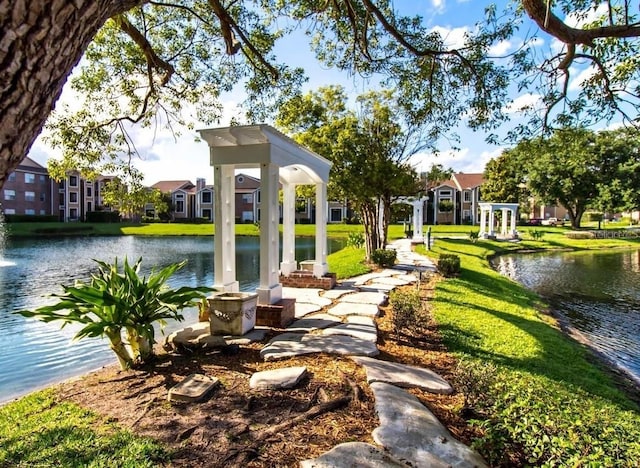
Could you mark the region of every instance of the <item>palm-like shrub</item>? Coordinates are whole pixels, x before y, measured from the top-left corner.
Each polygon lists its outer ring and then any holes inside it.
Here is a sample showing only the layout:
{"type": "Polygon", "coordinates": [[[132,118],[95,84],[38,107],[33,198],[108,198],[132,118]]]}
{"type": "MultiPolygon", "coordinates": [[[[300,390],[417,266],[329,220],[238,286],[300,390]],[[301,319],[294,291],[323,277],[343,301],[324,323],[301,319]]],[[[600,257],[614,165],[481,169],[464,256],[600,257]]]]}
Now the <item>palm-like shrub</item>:
{"type": "Polygon", "coordinates": [[[198,305],[212,288],[204,287],[182,287],[172,290],[166,285],[167,281],[174,273],[185,265],[186,261],[172,264],[158,271],[152,271],[148,278],[139,275],[141,257],[132,267],[125,258],[121,272],[116,258],[113,265],[96,260],[99,266],[98,273],[92,275],[88,283],[78,282],[73,286],[62,286],[64,294],[52,294],[60,300],[55,304],[41,307],[32,311],[25,310],[16,312],[26,317],[33,317],[44,322],[63,321],[62,327],[70,323],[84,324],[83,328],[75,335],[74,339],[107,336],[110,346],[116,355],[122,369],[126,369],[136,364],[146,362],[153,354],[153,345],[155,341],[154,323],[158,322],[162,328],[166,325],[166,319],[184,320],[179,311],[186,307],[198,305]]]}

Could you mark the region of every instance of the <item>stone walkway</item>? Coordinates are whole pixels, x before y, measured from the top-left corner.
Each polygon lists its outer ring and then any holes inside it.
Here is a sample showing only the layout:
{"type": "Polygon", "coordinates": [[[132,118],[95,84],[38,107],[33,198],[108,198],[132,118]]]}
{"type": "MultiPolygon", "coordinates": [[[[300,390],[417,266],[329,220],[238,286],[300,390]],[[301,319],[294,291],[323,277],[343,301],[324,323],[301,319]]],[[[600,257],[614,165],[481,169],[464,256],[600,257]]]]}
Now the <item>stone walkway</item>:
{"type": "MultiPolygon", "coordinates": [[[[374,359],[378,354],[375,318],[379,313],[379,306],[386,304],[389,292],[398,286],[415,283],[423,274],[436,270],[431,260],[412,251],[410,239],[397,240],[388,247],[397,250],[397,263],[393,268],[352,278],[344,281],[332,290],[283,288],[283,297],[296,299],[295,321],[284,332],[270,340],[259,353],[265,361],[279,360],[303,354],[325,353],[349,356],[364,368],[375,399],[375,406],[380,422],[372,435],[377,445],[355,442],[341,444],[317,458],[300,462],[305,468],[374,467],[485,467],[485,462],[478,454],[454,438],[429,410],[404,388],[419,388],[433,393],[450,394],[454,389],[444,380],[431,370],[374,359]]],[[[251,388],[292,388],[306,373],[305,367],[284,367],[276,370],[258,373],[251,377],[251,388]]],[[[253,338],[207,337],[206,322],[204,328],[188,327],[189,332],[182,331],[183,337],[170,336],[168,340],[178,342],[189,335],[190,343],[222,340],[230,344],[253,338]]],[[[252,332],[258,341],[265,331],[258,329],[252,332]]]]}

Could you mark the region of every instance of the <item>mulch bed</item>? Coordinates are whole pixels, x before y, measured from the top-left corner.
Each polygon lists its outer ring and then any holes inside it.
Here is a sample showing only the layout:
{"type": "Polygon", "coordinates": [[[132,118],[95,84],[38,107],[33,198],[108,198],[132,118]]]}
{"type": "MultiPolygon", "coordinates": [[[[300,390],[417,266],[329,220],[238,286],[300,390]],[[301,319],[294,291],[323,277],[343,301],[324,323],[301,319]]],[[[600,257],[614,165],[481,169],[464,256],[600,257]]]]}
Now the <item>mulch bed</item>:
{"type": "MultiPolygon", "coordinates": [[[[262,344],[242,346],[236,354],[229,355],[218,352],[196,352],[184,355],[160,353],[152,365],[124,372],[113,365],[59,386],[60,398],[73,401],[129,428],[135,433],[160,440],[174,451],[171,466],[181,467],[204,466],[238,466],[255,467],[296,466],[299,461],[318,456],[340,443],[351,441],[373,442],[371,433],[378,425],[373,396],[366,382],[364,370],[347,357],[324,355],[310,355],[278,362],[263,362],[259,355],[262,344]],[[252,373],[286,366],[306,366],[310,375],[294,390],[258,391],[249,389],[249,378],[252,373]],[[204,402],[190,404],[167,402],[167,391],[191,373],[200,373],[217,377],[222,382],[204,402]]],[[[456,361],[442,347],[435,324],[428,316],[429,302],[438,277],[434,275],[419,288],[427,312],[423,323],[398,336],[392,333],[391,310],[387,306],[378,320],[380,359],[427,367],[438,373],[446,379],[451,376],[456,361]]],[[[476,434],[457,413],[462,404],[461,395],[435,395],[418,390],[411,390],[449,429],[462,442],[469,443],[476,434]]]]}

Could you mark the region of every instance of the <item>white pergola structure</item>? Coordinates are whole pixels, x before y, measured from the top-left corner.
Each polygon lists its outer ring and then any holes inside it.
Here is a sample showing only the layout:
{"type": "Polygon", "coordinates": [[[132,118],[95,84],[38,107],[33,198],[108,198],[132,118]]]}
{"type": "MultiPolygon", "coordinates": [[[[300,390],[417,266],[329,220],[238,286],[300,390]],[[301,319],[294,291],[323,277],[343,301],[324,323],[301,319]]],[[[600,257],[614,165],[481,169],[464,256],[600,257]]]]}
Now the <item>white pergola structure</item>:
{"type": "Polygon", "coordinates": [[[258,305],[269,305],[278,303],[282,298],[282,286],[279,279],[280,272],[287,277],[298,268],[295,258],[295,185],[312,184],[316,186],[316,222],[315,257],[313,275],[320,278],[328,272],[326,227],[327,221],[327,186],[331,162],[307,149],[268,125],[251,125],[198,130],[200,134],[210,147],[210,163],[214,169],[214,202],[216,234],[214,238],[214,286],[218,291],[237,292],[240,288],[236,278],[235,231],[235,168],[260,168],[261,183],[259,207],[260,211],[260,276],[258,290],[258,305]],[[279,269],[279,182],[283,188],[283,257],[279,269]]]}
{"type": "Polygon", "coordinates": [[[413,235],[412,240],[413,242],[422,243],[424,240],[422,229],[423,229],[424,213],[424,202],[429,199],[426,197],[417,198],[413,197],[401,197],[396,199],[395,203],[402,203],[410,205],[413,207],[413,235]]]}
{"type": "Polygon", "coordinates": [[[502,220],[500,236],[506,238],[517,238],[516,221],[516,216],[518,207],[518,203],[494,203],[480,202],[479,205],[481,210],[480,229],[479,236],[485,238],[489,237],[494,238],[498,235],[494,232],[495,220],[495,213],[499,210],[502,214],[502,220]]]}

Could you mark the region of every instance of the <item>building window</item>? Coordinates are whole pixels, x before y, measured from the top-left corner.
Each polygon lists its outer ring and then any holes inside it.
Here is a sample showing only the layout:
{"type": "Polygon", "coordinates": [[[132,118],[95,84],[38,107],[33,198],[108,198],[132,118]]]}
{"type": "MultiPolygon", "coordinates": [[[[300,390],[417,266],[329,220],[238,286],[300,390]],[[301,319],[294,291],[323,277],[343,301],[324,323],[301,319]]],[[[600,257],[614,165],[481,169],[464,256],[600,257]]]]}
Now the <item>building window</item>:
{"type": "Polygon", "coordinates": [[[211,203],[212,197],[212,195],[210,191],[205,191],[203,192],[202,193],[202,203],[211,203]]]}
{"type": "Polygon", "coordinates": [[[237,177],[237,183],[242,184],[244,181],[244,177],[240,175],[240,176],[237,177]]]}
{"type": "Polygon", "coordinates": [[[33,209],[25,209],[25,215],[35,215],[35,210],[33,209]]]}
{"type": "Polygon", "coordinates": [[[182,200],[176,200],[176,212],[179,213],[184,213],[184,201],[182,200]]]}
{"type": "Polygon", "coordinates": [[[41,192],[40,195],[40,201],[46,201],[46,194],[45,192],[41,192]]]}
{"type": "Polygon", "coordinates": [[[439,192],[439,197],[440,199],[445,198],[451,198],[452,193],[451,192],[450,190],[442,190],[440,191],[439,192]]]}
{"type": "Polygon", "coordinates": [[[40,175],[39,178],[40,183],[46,183],[46,176],[44,175],[40,175]]]}
{"type": "Polygon", "coordinates": [[[64,193],[60,193],[59,196],[59,205],[62,206],[65,204],[65,197],[64,193]]]}
{"type": "Polygon", "coordinates": [[[242,197],[242,202],[245,204],[249,204],[253,203],[253,195],[251,194],[243,194],[242,197]]]}
{"type": "Polygon", "coordinates": [[[330,213],[330,221],[333,222],[338,222],[342,221],[342,209],[340,208],[331,208],[330,213]]]}
{"type": "Polygon", "coordinates": [[[472,198],[471,196],[472,192],[470,191],[465,191],[463,192],[464,202],[466,203],[470,203],[472,198]]]}
{"type": "Polygon", "coordinates": [[[35,201],[35,192],[30,191],[26,191],[25,194],[25,201],[29,201],[30,202],[35,201]]]}
{"type": "Polygon", "coordinates": [[[70,212],[69,217],[70,219],[75,220],[78,218],[78,213],[77,209],[73,208],[75,209],[70,209],[69,214],[70,212]]]}
{"type": "Polygon", "coordinates": [[[46,215],[46,210],[42,209],[41,209],[39,213],[41,215],[46,215]]]}
{"type": "Polygon", "coordinates": [[[71,175],[69,178],[69,186],[74,187],[76,187],[78,184],[78,177],[74,175],[71,175]]]}
{"type": "Polygon", "coordinates": [[[25,173],[25,183],[32,184],[30,183],[35,183],[35,174],[31,173],[25,173]]]}
{"type": "Polygon", "coordinates": [[[87,185],[86,189],[86,193],[87,197],[92,197],[92,187],[89,185],[87,185]]]}
{"type": "Polygon", "coordinates": [[[78,194],[75,192],[71,192],[69,195],[69,202],[72,203],[77,203],[78,199],[78,194]]]}
{"type": "Polygon", "coordinates": [[[16,194],[15,190],[11,190],[5,189],[4,192],[4,200],[15,200],[16,196],[16,194]]]}
{"type": "Polygon", "coordinates": [[[16,179],[16,175],[14,171],[13,173],[9,174],[7,181],[12,182],[10,181],[15,181],[16,179]]]}
{"type": "Polygon", "coordinates": [[[16,210],[11,208],[11,209],[8,208],[4,210],[4,214],[7,215],[14,215],[16,210]]]}
{"type": "Polygon", "coordinates": [[[59,182],[59,188],[60,190],[64,190],[65,188],[65,181],[63,180],[59,182]]]}
{"type": "Polygon", "coordinates": [[[202,217],[208,220],[212,220],[212,213],[211,209],[203,209],[202,212],[202,217]]]}
{"type": "Polygon", "coordinates": [[[93,203],[89,202],[87,204],[87,212],[91,212],[92,210],[92,204],[93,203]]]}

